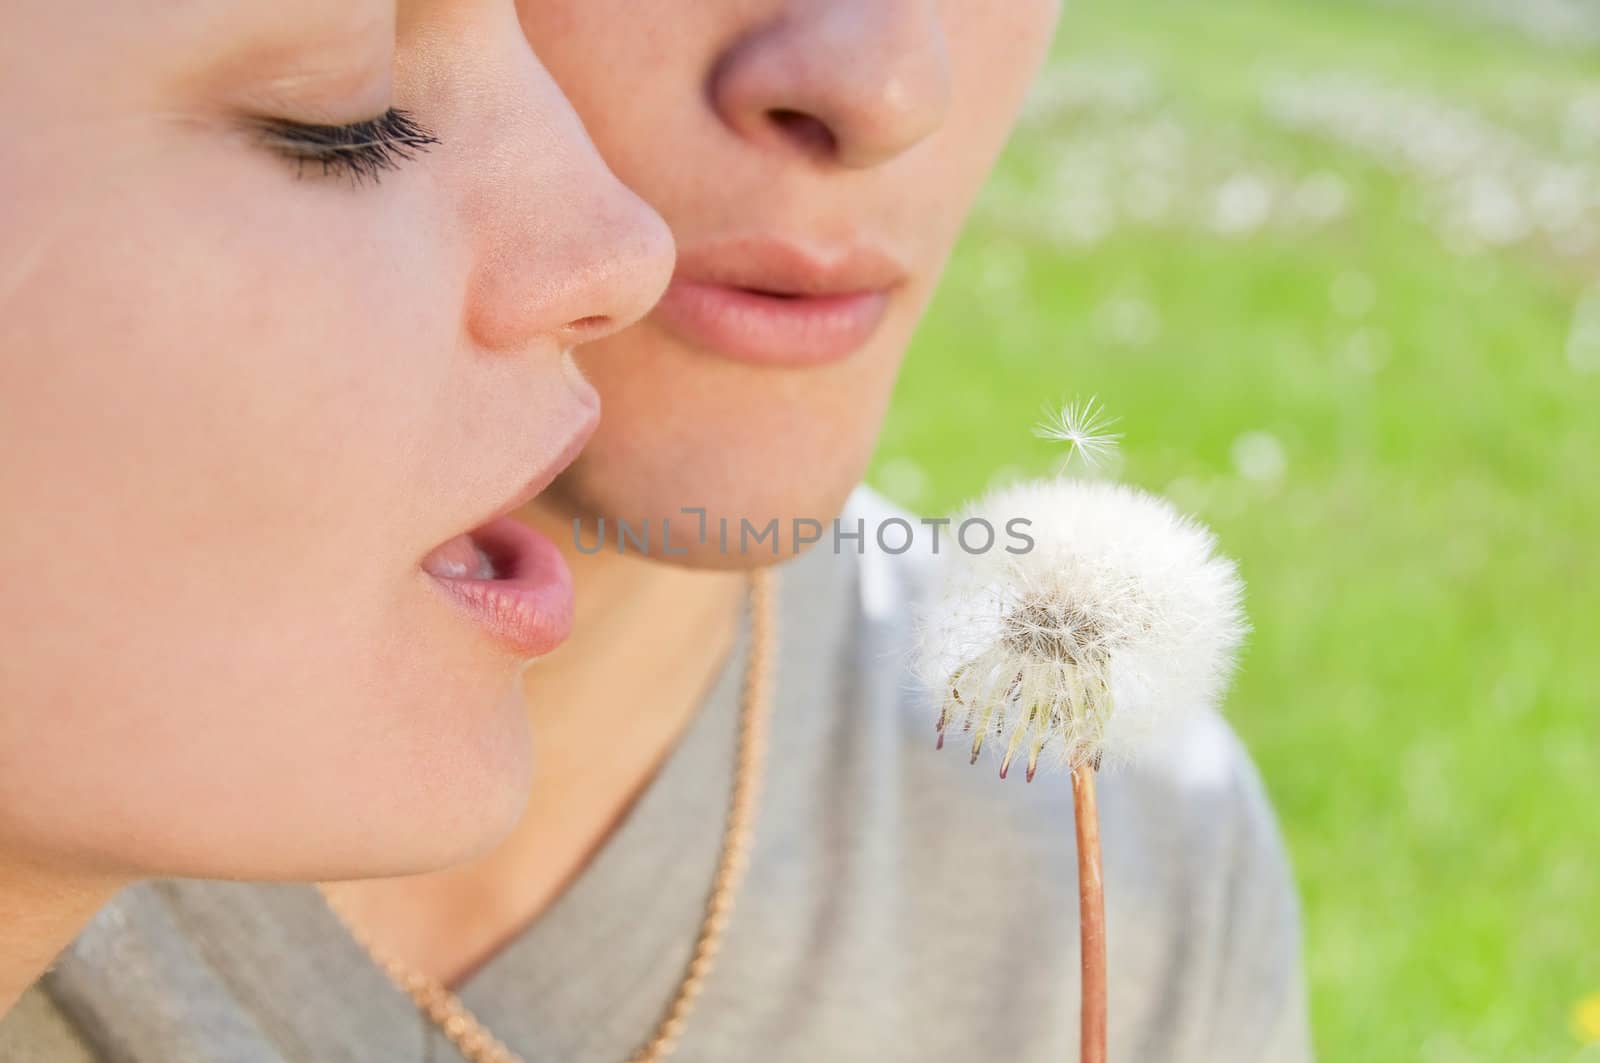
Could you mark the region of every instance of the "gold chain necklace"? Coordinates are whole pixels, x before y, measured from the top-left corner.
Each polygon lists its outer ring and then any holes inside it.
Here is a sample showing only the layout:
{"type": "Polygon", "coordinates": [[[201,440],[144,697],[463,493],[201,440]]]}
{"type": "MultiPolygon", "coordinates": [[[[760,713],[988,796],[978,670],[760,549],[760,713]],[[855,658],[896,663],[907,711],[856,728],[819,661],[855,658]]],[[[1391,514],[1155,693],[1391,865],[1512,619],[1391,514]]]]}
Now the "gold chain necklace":
{"type": "MultiPolygon", "coordinates": [[[[775,575],[763,568],[749,574],[750,643],[742,691],[736,766],[718,868],[712,883],[693,955],[668,1007],[650,1038],[630,1058],[629,1063],[659,1063],[672,1053],[722,945],[722,939],[747,862],[761,782],[771,690],[770,679],[775,649],[775,575]]],[[[433,977],[413,969],[375,944],[324,891],[323,897],[374,962],[471,1063],[526,1063],[477,1019],[458,996],[433,977]]]]}

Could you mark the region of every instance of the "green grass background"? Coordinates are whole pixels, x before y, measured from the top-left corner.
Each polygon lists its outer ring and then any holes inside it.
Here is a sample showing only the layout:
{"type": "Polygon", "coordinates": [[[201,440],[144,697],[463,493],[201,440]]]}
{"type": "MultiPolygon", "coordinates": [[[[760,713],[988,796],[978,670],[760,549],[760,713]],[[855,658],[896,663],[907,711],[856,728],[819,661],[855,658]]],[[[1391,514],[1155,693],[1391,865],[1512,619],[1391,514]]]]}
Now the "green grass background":
{"type": "MultiPolygon", "coordinates": [[[[1226,710],[1256,756],[1281,817],[1303,895],[1315,1040],[1323,1060],[1572,1061],[1583,1046],[1577,1004],[1600,989],[1600,369],[1578,343],[1585,295],[1600,276],[1600,251],[1539,230],[1477,246],[1435,208],[1463,179],[1534,160],[1571,167],[1580,183],[1600,172],[1600,140],[1582,123],[1600,112],[1600,52],[1442,6],[1302,0],[1071,0],[1038,99],[987,190],[914,346],[873,466],[873,483],[923,513],[948,509],[1000,477],[1052,469],[1061,449],[1030,434],[1043,400],[1098,396],[1119,420],[1122,478],[1164,493],[1211,524],[1244,570],[1255,632],[1226,710]],[[1342,83],[1399,92],[1446,117],[1401,131],[1403,142],[1461,118],[1514,135],[1525,160],[1487,146],[1454,167],[1396,165],[1361,139],[1282,121],[1272,102],[1285,77],[1337,103],[1342,83]],[[1160,211],[1091,210],[1096,196],[1117,197],[1162,166],[1170,173],[1160,211]],[[1339,209],[1318,223],[1279,217],[1308,187],[1339,209]],[[1211,220],[1231,186],[1247,220],[1220,227],[1211,220]],[[1086,195],[1082,167],[1126,176],[1086,195]],[[1263,223],[1261,187],[1274,200],[1263,223]]],[[[1382,98],[1355,108],[1355,126],[1397,122],[1382,98]]],[[[1568,229],[1600,223],[1586,206],[1568,229]]]]}

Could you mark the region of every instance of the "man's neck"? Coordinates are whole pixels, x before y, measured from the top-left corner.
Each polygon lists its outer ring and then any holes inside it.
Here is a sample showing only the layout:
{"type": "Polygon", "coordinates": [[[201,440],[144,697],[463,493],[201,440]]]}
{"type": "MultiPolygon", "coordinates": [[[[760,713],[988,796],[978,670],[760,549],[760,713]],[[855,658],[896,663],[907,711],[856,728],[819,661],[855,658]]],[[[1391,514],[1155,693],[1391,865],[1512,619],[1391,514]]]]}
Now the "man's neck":
{"type": "Polygon", "coordinates": [[[327,888],[345,913],[388,952],[449,985],[461,981],[549,906],[598,851],[677,742],[720,670],[737,632],[745,578],[742,573],[692,570],[604,551],[587,556],[572,549],[571,527],[550,513],[530,513],[531,520],[564,547],[580,598],[573,638],[558,651],[530,666],[523,679],[534,745],[534,780],[527,808],[511,836],[484,857],[456,869],[408,878],[337,884],[327,888]],[[606,770],[596,777],[596,757],[606,770]]]}
{"type": "Polygon", "coordinates": [[[0,1016],[4,1015],[64,949],[99,908],[109,901],[125,882],[50,869],[0,854],[0,1016]]]}

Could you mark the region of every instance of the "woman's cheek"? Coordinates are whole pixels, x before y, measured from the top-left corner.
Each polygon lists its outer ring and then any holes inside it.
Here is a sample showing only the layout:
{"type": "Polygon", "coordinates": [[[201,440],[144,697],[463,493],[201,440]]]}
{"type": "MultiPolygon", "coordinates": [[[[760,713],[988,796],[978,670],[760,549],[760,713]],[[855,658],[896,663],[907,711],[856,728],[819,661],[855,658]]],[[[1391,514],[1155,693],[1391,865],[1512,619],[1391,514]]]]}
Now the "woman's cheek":
{"type": "Polygon", "coordinates": [[[74,838],[74,858],[149,874],[247,872],[278,878],[392,850],[391,862],[422,866],[440,849],[471,844],[475,805],[493,822],[526,783],[526,743],[520,707],[508,698],[509,670],[428,590],[416,565],[435,533],[415,516],[449,506],[447,491],[414,477],[420,456],[449,448],[465,417],[448,401],[462,349],[456,323],[443,317],[461,249],[431,242],[427,213],[400,191],[384,197],[286,174],[273,161],[221,152],[160,183],[136,169],[117,176],[119,196],[82,197],[74,211],[50,213],[49,238],[8,257],[4,347],[32,352],[31,366],[7,365],[6,436],[28,460],[6,463],[8,498],[20,514],[0,551],[4,613],[32,618],[8,647],[6,685],[28,705],[50,709],[0,726],[2,832],[48,848],[74,838]],[[119,202],[159,204],[129,219],[119,202]],[[45,806],[27,796],[45,791],[66,796],[45,806]],[[408,215],[374,222],[370,210],[408,215]],[[394,233],[381,245],[357,236],[394,233]]]}

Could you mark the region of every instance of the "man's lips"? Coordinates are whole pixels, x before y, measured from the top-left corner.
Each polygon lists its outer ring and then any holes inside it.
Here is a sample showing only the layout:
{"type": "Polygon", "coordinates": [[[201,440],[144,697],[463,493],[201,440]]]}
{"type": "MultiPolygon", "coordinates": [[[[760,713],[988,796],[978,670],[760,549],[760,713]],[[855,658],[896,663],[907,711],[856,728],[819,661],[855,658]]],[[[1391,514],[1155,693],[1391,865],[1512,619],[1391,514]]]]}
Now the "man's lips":
{"type": "Polygon", "coordinates": [[[675,279],[655,311],[662,321],[695,345],[736,360],[758,364],[796,366],[825,364],[845,358],[867,342],[887,308],[888,294],[882,290],[819,296],[775,295],[753,290],[675,279]]]}
{"type": "Polygon", "coordinates": [[[597,420],[591,414],[573,435],[555,460],[548,463],[489,520],[435,547],[419,565],[455,604],[497,640],[524,658],[549,653],[570,635],[575,606],[571,573],[558,547],[548,538],[511,514],[544,490],[576,457],[593,433],[597,420]]]}
{"type": "Polygon", "coordinates": [[[904,279],[904,271],[887,255],[862,248],[818,252],[787,241],[750,240],[697,246],[682,253],[673,282],[654,312],[658,320],[695,346],[732,359],[760,365],[802,366],[829,363],[847,357],[867,343],[884,316],[892,293],[904,279]]]}

